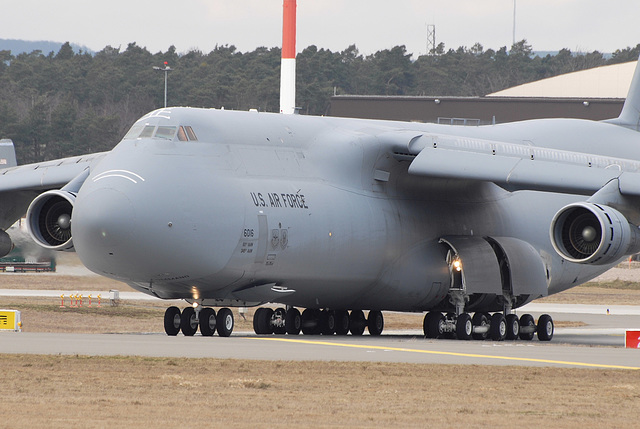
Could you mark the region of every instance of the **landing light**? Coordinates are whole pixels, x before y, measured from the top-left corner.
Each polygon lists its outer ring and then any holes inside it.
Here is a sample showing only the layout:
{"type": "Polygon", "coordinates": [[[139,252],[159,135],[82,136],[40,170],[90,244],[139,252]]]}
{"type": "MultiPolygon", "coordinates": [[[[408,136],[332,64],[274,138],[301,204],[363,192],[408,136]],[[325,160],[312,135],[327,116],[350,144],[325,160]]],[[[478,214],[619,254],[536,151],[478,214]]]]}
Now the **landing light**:
{"type": "Polygon", "coordinates": [[[454,269],[459,272],[462,270],[462,264],[461,260],[457,259],[455,261],[454,259],[453,265],[454,269]]]}

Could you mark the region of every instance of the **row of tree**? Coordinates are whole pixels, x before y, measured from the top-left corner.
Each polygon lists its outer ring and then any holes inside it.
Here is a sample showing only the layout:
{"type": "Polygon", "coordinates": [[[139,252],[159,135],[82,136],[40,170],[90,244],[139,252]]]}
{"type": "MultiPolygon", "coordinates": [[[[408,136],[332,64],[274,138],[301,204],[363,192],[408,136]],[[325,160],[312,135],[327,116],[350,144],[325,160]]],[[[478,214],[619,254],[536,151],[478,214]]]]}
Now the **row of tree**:
{"type": "MultiPolygon", "coordinates": [[[[24,163],[111,149],[138,117],[163,105],[164,74],[153,70],[153,66],[161,66],[166,62],[173,70],[169,75],[169,104],[246,110],[250,108],[276,112],[279,108],[280,48],[261,48],[248,52],[240,52],[233,46],[219,46],[207,54],[195,50],[179,55],[174,47],[154,54],[132,42],[123,50],[108,46],[94,55],[85,52],[75,53],[67,42],[57,53],[42,54],[39,50],[14,56],[10,51],[0,51],[0,138],[11,138],[15,143],[19,161],[24,163]]],[[[333,94],[388,95],[480,96],[515,85],[560,74],[603,65],[635,60],[640,53],[640,46],[618,50],[607,60],[600,52],[574,53],[565,48],[556,55],[538,56],[524,40],[509,49],[485,50],[481,44],[446,51],[442,43],[431,54],[414,59],[403,45],[379,51],[371,55],[362,55],[354,45],[338,53],[310,46],[297,55],[297,102],[303,114],[327,114],[331,98],[333,94]]]]}

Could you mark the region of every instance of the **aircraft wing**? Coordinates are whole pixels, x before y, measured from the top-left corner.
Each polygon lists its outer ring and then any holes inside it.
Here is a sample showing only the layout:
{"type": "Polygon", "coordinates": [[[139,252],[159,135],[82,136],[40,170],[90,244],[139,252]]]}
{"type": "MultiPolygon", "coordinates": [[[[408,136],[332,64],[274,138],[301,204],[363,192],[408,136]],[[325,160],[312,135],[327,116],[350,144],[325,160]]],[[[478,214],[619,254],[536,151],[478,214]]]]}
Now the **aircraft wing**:
{"type": "Polygon", "coordinates": [[[508,190],[533,190],[592,195],[602,188],[613,179],[618,179],[620,194],[631,196],[640,196],[640,162],[625,159],[512,143],[446,135],[424,134],[413,137],[407,145],[408,153],[415,156],[409,168],[409,174],[456,179],[490,181],[508,190]]]}
{"type": "Polygon", "coordinates": [[[46,190],[63,188],[67,186],[71,192],[76,192],[88,174],[90,165],[100,160],[107,152],[73,157],[44,162],[11,167],[0,170],[0,229],[5,230],[26,213],[27,208],[35,196],[46,190]]]}
{"type": "Polygon", "coordinates": [[[0,193],[18,191],[52,189],[62,187],[71,181],[89,167],[93,163],[103,157],[107,153],[104,152],[49,161],[12,167],[0,170],[0,193]]]}

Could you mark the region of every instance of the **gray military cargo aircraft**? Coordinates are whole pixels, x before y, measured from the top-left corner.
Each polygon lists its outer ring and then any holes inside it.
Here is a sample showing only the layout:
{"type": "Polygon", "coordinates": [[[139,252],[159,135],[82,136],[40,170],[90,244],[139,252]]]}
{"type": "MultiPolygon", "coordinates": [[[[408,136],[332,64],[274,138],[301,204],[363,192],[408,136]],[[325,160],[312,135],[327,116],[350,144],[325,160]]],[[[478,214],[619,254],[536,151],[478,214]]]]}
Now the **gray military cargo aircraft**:
{"type": "MultiPolygon", "coordinates": [[[[89,269],[162,299],[183,299],[191,305],[182,310],[173,306],[166,310],[164,325],[167,334],[206,335],[230,336],[235,322],[229,307],[279,303],[278,309],[261,307],[253,317],[256,334],[363,334],[380,335],[384,328],[383,311],[426,312],[423,329],[427,337],[455,336],[460,339],[531,339],[550,340],[554,334],[551,316],[516,315],[514,310],[535,299],[559,292],[594,278],[640,248],[640,73],[637,69],[621,116],[604,122],[569,119],[549,119],[473,127],[173,107],[153,111],[136,122],[113,151],[0,170],[0,226],[4,231],[25,213],[32,238],[46,249],[74,250],[89,269]]],[[[3,230],[0,244],[6,254],[12,243],[3,230]]]]}

